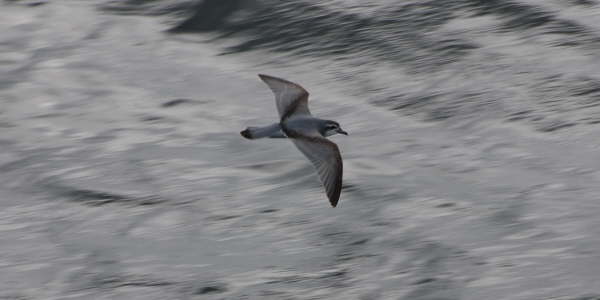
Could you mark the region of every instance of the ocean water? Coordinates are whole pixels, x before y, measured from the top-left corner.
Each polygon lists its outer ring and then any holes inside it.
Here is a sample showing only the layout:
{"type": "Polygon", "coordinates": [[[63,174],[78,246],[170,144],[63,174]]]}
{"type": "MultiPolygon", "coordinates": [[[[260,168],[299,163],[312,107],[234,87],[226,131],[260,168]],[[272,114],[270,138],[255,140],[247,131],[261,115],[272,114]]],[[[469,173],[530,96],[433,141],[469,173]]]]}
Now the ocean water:
{"type": "Polygon", "coordinates": [[[441,1],[273,0],[125,0],[55,1],[3,0],[0,7],[0,299],[250,299],[583,300],[600,299],[600,2],[596,0],[448,0],[441,1]],[[338,208],[331,208],[311,165],[288,140],[245,140],[238,133],[247,126],[269,124],[277,120],[272,93],[256,76],[260,72],[296,81],[311,93],[310,106],[315,116],[337,120],[350,136],[333,136],[344,157],[344,186],[338,208]]]}

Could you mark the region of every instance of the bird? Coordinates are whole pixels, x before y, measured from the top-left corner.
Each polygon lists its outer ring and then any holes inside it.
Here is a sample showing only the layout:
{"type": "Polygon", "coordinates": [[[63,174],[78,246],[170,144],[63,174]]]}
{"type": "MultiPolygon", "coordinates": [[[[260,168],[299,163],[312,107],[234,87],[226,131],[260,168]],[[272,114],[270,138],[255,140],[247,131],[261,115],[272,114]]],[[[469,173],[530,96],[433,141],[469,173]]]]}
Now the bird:
{"type": "Polygon", "coordinates": [[[331,206],[336,207],[340,197],[342,186],[343,163],[339,148],[334,142],[326,138],[336,134],[348,135],[336,121],[317,118],[311,115],[308,105],[309,93],[300,85],[281,78],[263,74],[258,74],[261,80],[270,88],[274,95],[277,109],[280,118],[278,122],[264,127],[248,127],[239,133],[245,138],[251,140],[263,138],[288,138],[298,149],[314,166],[324,187],[331,206]]]}

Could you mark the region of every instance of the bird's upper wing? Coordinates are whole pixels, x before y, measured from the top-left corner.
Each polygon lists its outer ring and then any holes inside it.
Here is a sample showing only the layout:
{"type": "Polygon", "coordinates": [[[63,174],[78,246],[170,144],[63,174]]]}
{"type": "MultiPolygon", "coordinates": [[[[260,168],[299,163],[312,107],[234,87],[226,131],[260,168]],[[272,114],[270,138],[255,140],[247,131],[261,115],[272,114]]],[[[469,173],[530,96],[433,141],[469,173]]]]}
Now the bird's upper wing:
{"type": "Polygon", "coordinates": [[[322,137],[293,134],[291,140],[295,145],[312,163],[315,167],[324,186],[330,202],[333,207],[337,205],[340,195],[342,186],[343,164],[338,146],[334,143],[322,137]]]}
{"type": "Polygon", "coordinates": [[[282,121],[292,116],[303,115],[310,115],[310,112],[308,108],[308,99],[309,93],[299,85],[280,78],[274,77],[267,75],[259,74],[259,76],[269,87],[275,95],[277,108],[281,121],[282,121]]]}

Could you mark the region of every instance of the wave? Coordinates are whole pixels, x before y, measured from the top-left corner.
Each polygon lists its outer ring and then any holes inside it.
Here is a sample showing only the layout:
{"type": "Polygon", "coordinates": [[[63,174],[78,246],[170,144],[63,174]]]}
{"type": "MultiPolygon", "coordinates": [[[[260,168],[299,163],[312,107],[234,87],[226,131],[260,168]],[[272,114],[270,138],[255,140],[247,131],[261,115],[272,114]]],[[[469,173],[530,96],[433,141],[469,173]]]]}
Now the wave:
{"type": "Polygon", "coordinates": [[[409,115],[424,116],[424,120],[434,121],[478,116],[485,110],[502,120],[531,123],[537,130],[548,132],[566,128],[574,124],[597,124],[599,119],[597,110],[598,79],[591,74],[582,73],[555,58],[568,55],[582,61],[586,56],[595,55],[600,45],[600,32],[588,18],[562,12],[559,8],[587,9],[598,5],[590,1],[570,0],[553,6],[544,1],[489,0],[407,1],[365,1],[353,6],[343,1],[277,0],[207,0],[198,2],[162,0],[146,1],[123,1],[133,7],[169,7],[161,12],[177,15],[180,21],[167,31],[171,34],[208,33],[217,40],[226,40],[222,54],[232,54],[254,51],[276,52],[293,57],[305,57],[322,61],[342,61],[343,70],[336,71],[342,78],[357,94],[366,95],[370,103],[409,115]],[[528,102],[500,100],[512,96],[511,91],[530,96],[528,102]],[[461,88],[445,82],[456,76],[465,76],[461,88]],[[405,83],[404,75],[409,75],[419,82],[405,83]],[[374,70],[381,70],[382,65],[387,71],[383,77],[374,70]],[[498,86],[511,86],[508,91],[498,86]],[[549,62],[540,66],[536,61],[549,62]]]}
{"type": "Polygon", "coordinates": [[[409,63],[414,61],[431,66],[454,61],[479,46],[456,38],[431,37],[428,33],[453,18],[449,5],[432,1],[416,4],[401,5],[393,7],[381,7],[378,12],[370,16],[346,10],[339,10],[309,2],[299,1],[271,1],[207,0],[199,3],[191,16],[170,30],[173,33],[208,32],[212,31],[220,33],[219,38],[240,37],[242,41],[226,49],[227,54],[262,49],[305,56],[333,55],[342,60],[346,55],[368,55],[378,59],[409,63]]]}

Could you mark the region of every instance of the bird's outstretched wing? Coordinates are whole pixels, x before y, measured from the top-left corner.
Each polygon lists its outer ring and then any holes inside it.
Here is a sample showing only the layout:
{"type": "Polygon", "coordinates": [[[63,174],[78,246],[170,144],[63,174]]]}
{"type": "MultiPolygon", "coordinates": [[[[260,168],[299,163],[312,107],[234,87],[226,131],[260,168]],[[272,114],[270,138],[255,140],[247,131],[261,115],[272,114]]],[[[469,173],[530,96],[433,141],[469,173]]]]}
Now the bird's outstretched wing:
{"type": "Polygon", "coordinates": [[[306,115],[310,115],[310,112],[308,108],[308,99],[309,93],[299,85],[295,83],[279,78],[263,74],[259,74],[259,76],[269,87],[275,95],[277,108],[281,121],[282,121],[292,116],[306,115]]]}
{"type": "Polygon", "coordinates": [[[340,195],[342,186],[343,164],[339,149],[337,145],[325,138],[313,136],[306,136],[292,133],[291,140],[295,145],[311,162],[315,167],[324,186],[330,202],[333,207],[337,205],[340,195]]]}

